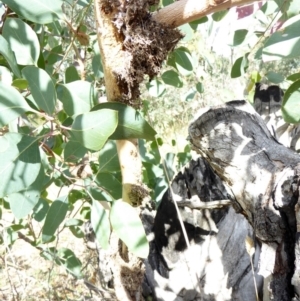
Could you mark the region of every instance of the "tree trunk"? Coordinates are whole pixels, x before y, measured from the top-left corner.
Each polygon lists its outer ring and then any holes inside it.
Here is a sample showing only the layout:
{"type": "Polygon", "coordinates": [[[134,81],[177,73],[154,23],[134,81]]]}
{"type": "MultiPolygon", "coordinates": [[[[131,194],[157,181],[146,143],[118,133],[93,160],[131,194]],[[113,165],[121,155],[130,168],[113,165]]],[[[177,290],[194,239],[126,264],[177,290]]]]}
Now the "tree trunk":
{"type": "MultiPolygon", "coordinates": [[[[298,300],[300,289],[300,259],[299,240],[300,220],[298,195],[300,168],[300,157],[293,151],[280,144],[270,133],[265,123],[252,107],[244,101],[232,101],[223,106],[202,110],[189,127],[189,139],[194,148],[202,157],[192,161],[174,179],[172,187],[190,242],[190,248],[186,245],[170,192],[166,193],[159,208],[153,223],[154,238],[151,243],[151,253],[146,263],[146,282],[158,300],[281,300],[298,300]],[[218,199],[222,209],[204,209],[217,206],[218,199]],[[227,206],[228,198],[231,202],[231,206],[227,206]]],[[[143,217],[148,216],[146,210],[143,217]]]]}

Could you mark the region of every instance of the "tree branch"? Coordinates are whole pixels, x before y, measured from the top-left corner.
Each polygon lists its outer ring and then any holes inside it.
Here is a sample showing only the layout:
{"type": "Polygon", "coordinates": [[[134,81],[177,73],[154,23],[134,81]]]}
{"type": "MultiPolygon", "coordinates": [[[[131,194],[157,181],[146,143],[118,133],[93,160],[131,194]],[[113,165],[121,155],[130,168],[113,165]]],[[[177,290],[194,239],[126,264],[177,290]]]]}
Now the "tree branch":
{"type": "Polygon", "coordinates": [[[173,3],[161,9],[153,14],[153,18],[155,21],[169,25],[175,28],[184,24],[201,18],[209,14],[228,9],[235,6],[241,6],[250,3],[256,2],[261,0],[196,0],[181,0],[173,3]]]}

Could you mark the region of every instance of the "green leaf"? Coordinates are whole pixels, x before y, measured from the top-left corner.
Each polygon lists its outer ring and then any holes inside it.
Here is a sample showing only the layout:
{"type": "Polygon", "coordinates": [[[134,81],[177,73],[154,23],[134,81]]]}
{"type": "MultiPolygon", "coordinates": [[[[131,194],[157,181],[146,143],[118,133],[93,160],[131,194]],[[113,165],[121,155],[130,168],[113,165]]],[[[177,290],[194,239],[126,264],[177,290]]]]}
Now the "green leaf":
{"type": "Polygon", "coordinates": [[[283,82],[284,78],[285,77],[281,74],[271,71],[270,71],[265,75],[269,81],[273,83],[278,84],[282,82],[283,82]]]}
{"type": "Polygon", "coordinates": [[[26,19],[31,21],[35,23],[44,24],[50,23],[59,18],[63,17],[62,8],[63,0],[53,0],[49,1],[33,0],[1,0],[3,3],[8,5],[11,9],[13,11],[22,16],[26,19]]]}
{"type": "Polygon", "coordinates": [[[29,106],[25,100],[18,91],[14,88],[10,86],[6,85],[1,82],[0,83],[0,100],[1,98],[0,105],[0,127],[2,127],[6,125],[17,118],[18,117],[28,111],[32,111],[32,110],[29,106]]]}
{"type": "Polygon", "coordinates": [[[68,198],[66,195],[65,197],[61,197],[54,201],[51,205],[48,211],[44,225],[42,231],[42,242],[49,242],[55,233],[59,226],[65,218],[68,208],[68,198]]]}
{"type": "Polygon", "coordinates": [[[121,103],[115,102],[107,102],[99,104],[93,108],[93,111],[96,110],[110,109],[118,112],[118,125],[115,131],[109,138],[114,140],[127,139],[135,139],[142,138],[148,140],[153,140],[156,134],[154,130],[149,124],[142,116],[141,113],[131,107],[121,103]]]}
{"type": "Polygon", "coordinates": [[[103,78],[104,76],[104,74],[102,62],[100,54],[99,46],[97,42],[93,44],[94,53],[95,53],[92,60],[92,69],[96,78],[103,78]]]}
{"type": "Polygon", "coordinates": [[[229,46],[234,47],[242,44],[244,41],[247,35],[248,31],[247,29],[240,29],[235,31],[234,31],[233,35],[231,39],[231,42],[229,42],[229,46]]]}
{"type": "Polygon", "coordinates": [[[84,233],[81,228],[83,221],[78,219],[68,219],[65,223],[65,227],[69,227],[70,230],[75,237],[80,238],[84,238],[84,233]]]}
{"type": "Polygon", "coordinates": [[[68,141],[64,149],[64,160],[67,162],[76,162],[80,159],[83,158],[87,151],[87,149],[79,143],[75,141],[68,141]]]}
{"type": "Polygon", "coordinates": [[[199,81],[196,85],[196,90],[200,93],[204,93],[204,91],[203,84],[200,82],[199,81]]]}
{"type": "Polygon", "coordinates": [[[198,25],[203,24],[201,23],[206,23],[208,21],[208,17],[206,16],[203,17],[197,20],[190,22],[189,24],[194,31],[196,31],[198,27],[198,25]]]}
{"type": "Polygon", "coordinates": [[[19,219],[23,218],[28,214],[29,214],[38,202],[40,197],[40,193],[43,186],[44,176],[44,171],[42,167],[41,167],[40,171],[36,179],[29,187],[24,190],[10,194],[9,194],[7,198],[6,198],[10,204],[10,207],[13,213],[17,219],[19,219]]]}
{"type": "Polygon", "coordinates": [[[15,55],[6,39],[1,35],[0,36],[0,52],[6,60],[13,72],[17,77],[21,77],[21,74],[18,66],[17,63],[15,55]]]}
{"type": "Polygon", "coordinates": [[[266,42],[264,47],[262,51],[262,57],[263,61],[279,60],[283,58],[291,58],[296,57],[300,55],[300,34],[299,30],[300,24],[300,14],[286,21],[281,29],[273,34],[266,42]]]}
{"type": "Polygon", "coordinates": [[[114,174],[107,172],[100,172],[102,173],[98,173],[95,179],[96,184],[102,188],[102,189],[108,193],[116,200],[121,198],[122,196],[122,184],[120,180],[118,180],[114,174]]]}
{"type": "Polygon", "coordinates": [[[149,93],[152,97],[156,97],[156,98],[161,96],[165,91],[165,86],[161,82],[156,79],[154,79],[147,83],[146,86],[147,88],[149,93]]]}
{"type": "Polygon", "coordinates": [[[72,82],[79,80],[80,80],[80,78],[77,71],[76,67],[71,65],[71,66],[68,67],[65,72],[65,82],[66,84],[72,82]]]}
{"type": "Polygon", "coordinates": [[[165,72],[161,75],[161,76],[164,83],[175,87],[180,88],[183,86],[183,83],[177,72],[173,71],[174,70],[170,70],[165,72]]]}
{"type": "Polygon", "coordinates": [[[231,78],[235,78],[239,77],[244,74],[246,70],[248,67],[248,54],[250,53],[248,53],[243,56],[237,59],[234,63],[231,70],[231,78]]]}
{"type": "Polygon", "coordinates": [[[91,210],[91,223],[96,236],[97,240],[99,244],[103,249],[107,249],[109,245],[110,229],[109,215],[105,209],[103,207],[98,201],[93,200],[91,210]]]}
{"type": "Polygon", "coordinates": [[[53,82],[47,72],[34,66],[26,66],[22,71],[23,75],[28,82],[31,92],[35,102],[41,110],[45,111],[47,114],[51,115],[54,111],[56,103],[56,91],[53,82]]]}
{"type": "Polygon", "coordinates": [[[62,248],[57,251],[55,258],[57,262],[59,260],[61,265],[64,266],[68,273],[69,273],[77,278],[83,278],[82,271],[81,273],[82,268],[82,264],[80,260],[76,257],[73,251],[67,248],[62,248]]]}
{"type": "Polygon", "coordinates": [[[184,47],[178,47],[174,52],[175,60],[175,64],[177,69],[182,75],[186,76],[190,74],[193,70],[193,63],[192,65],[193,60],[190,54],[188,49],[184,47]]]}
{"type": "Polygon", "coordinates": [[[46,216],[50,206],[49,205],[47,201],[41,198],[40,198],[38,202],[34,208],[33,209],[33,217],[36,221],[40,222],[44,220],[46,216]]]}
{"type": "Polygon", "coordinates": [[[12,86],[13,86],[20,90],[23,90],[28,88],[28,84],[27,80],[19,78],[17,79],[16,79],[12,82],[12,86]]]}
{"type": "Polygon", "coordinates": [[[220,11],[212,14],[212,18],[215,22],[219,22],[220,21],[227,15],[228,11],[229,10],[222,10],[224,11],[220,11]]]}
{"type": "Polygon", "coordinates": [[[31,185],[36,179],[40,171],[41,166],[41,162],[37,139],[32,137],[26,136],[16,133],[8,133],[0,137],[0,177],[1,181],[0,190],[0,197],[3,197],[12,193],[23,190],[31,185]]]}
{"type": "Polygon", "coordinates": [[[185,101],[189,102],[190,101],[194,100],[195,94],[196,96],[197,90],[193,87],[191,88],[190,88],[186,94],[184,96],[185,101]]]}
{"type": "Polygon", "coordinates": [[[100,150],[108,139],[116,129],[118,122],[118,112],[113,110],[107,109],[102,109],[97,111],[85,113],[86,114],[77,115],[72,126],[72,133],[76,141],[82,144],[85,148],[96,151],[100,150]]]}
{"type": "Polygon", "coordinates": [[[109,140],[100,151],[99,154],[99,172],[111,172],[120,171],[120,165],[117,151],[116,142],[112,140],[109,140]]]}
{"type": "Polygon", "coordinates": [[[194,32],[190,25],[188,24],[184,24],[177,28],[184,34],[184,35],[183,39],[180,41],[184,42],[187,42],[191,40],[194,36],[194,32]]]}
{"type": "Polygon", "coordinates": [[[9,18],[4,22],[2,35],[6,39],[12,50],[16,54],[16,59],[18,64],[23,65],[36,65],[39,57],[40,51],[40,46],[38,38],[36,34],[29,25],[24,22],[20,19],[16,18],[9,18]]]}
{"type": "Polygon", "coordinates": [[[141,258],[147,258],[149,251],[149,245],[145,233],[144,228],[138,214],[137,210],[128,204],[122,201],[113,202],[110,214],[110,218],[111,224],[113,229],[121,240],[125,243],[129,250],[137,256],[141,258]]]}
{"type": "Polygon", "coordinates": [[[89,112],[94,105],[96,101],[96,94],[93,85],[89,82],[78,80],[67,84],[61,85],[62,89],[62,94],[59,99],[62,101],[64,109],[69,116],[72,116],[89,112]]]}
{"type": "Polygon", "coordinates": [[[287,77],[287,80],[294,81],[299,80],[300,78],[300,73],[295,73],[287,77]]]}
{"type": "Polygon", "coordinates": [[[300,80],[297,80],[288,88],[284,95],[284,97],[282,105],[282,113],[284,120],[288,123],[299,123],[300,121],[300,80]]]}

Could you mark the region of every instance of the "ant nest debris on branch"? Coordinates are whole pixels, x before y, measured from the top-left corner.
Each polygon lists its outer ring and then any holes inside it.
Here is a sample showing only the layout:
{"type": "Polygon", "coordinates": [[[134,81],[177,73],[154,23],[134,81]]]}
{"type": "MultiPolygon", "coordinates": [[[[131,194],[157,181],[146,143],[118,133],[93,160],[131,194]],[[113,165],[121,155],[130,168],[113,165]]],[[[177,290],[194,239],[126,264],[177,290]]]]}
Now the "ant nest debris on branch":
{"type": "Polygon", "coordinates": [[[103,0],[101,8],[102,12],[109,16],[113,23],[117,31],[118,37],[122,44],[123,58],[123,63],[118,69],[114,71],[118,86],[122,94],[122,98],[123,102],[133,105],[140,95],[139,85],[144,79],[144,75],[148,75],[151,80],[154,77],[159,73],[162,63],[166,59],[169,52],[173,50],[175,46],[184,35],[178,29],[174,29],[169,26],[154,21],[149,10],[150,6],[158,5],[159,0],[125,0],[121,1],[117,0],[103,0]]]}

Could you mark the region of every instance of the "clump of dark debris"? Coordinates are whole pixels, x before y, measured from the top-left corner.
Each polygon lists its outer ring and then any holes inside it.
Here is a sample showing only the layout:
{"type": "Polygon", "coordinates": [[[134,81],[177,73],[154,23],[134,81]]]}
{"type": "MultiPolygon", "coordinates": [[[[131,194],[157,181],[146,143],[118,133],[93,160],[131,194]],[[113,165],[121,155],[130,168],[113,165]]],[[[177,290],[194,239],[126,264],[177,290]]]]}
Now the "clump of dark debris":
{"type": "Polygon", "coordinates": [[[183,38],[183,34],[178,30],[152,20],[149,10],[150,6],[158,5],[159,0],[106,0],[101,8],[106,14],[110,14],[113,22],[123,42],[124,58],[124,64],[117,70],[115,75],[120,89],[123,95],[123,101],[134,106],[140,95],[139,84],[144,80],[144,75],[148,75],[150,80],[159,73],[162,63],[166,59],[169,52],[173,50],[178,41],[183,38]]]}

